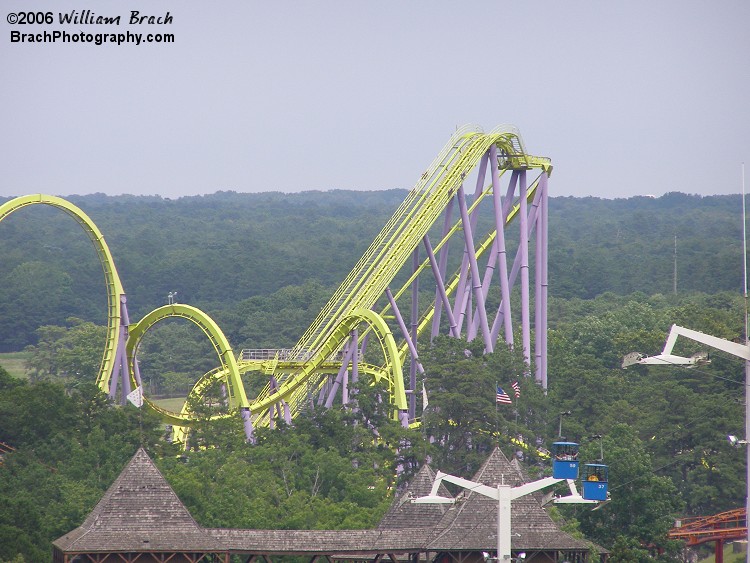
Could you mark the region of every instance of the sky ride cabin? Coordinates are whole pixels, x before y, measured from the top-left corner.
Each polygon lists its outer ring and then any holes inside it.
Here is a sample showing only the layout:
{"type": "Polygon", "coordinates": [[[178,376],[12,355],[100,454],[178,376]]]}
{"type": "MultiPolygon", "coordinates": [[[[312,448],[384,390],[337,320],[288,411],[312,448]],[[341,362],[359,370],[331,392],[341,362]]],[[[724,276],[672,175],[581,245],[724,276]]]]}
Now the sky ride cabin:
{"type": "MultiPolygon", "coordinates": [[[[579,444],[572,442],[555,442],[552,446],[553,470],[553,478],[578,480],[579,472],[579,444]]],[[[582,497],[587,500],[606,501],[608,497],[608,466],[601,464],[584,464],[582,479],[582,497]]]]}

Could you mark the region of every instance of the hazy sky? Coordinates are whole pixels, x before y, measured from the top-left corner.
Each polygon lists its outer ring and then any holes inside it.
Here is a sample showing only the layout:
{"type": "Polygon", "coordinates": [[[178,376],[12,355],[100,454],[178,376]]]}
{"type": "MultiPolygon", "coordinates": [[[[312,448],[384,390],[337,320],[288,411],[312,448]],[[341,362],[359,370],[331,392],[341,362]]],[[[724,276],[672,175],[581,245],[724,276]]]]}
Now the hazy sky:
{"type": "Polygon", "coordinates": [[[488,131],[501,123],[518,126],[529,153],[550,157],[555,167],[550,184],[551,195],[622,197],[679,191],[704,195],[741,192],[741,162],[750,162],[750,4],[747,0],[507,1],[242,1],[3,0],[0,48],[0,197],[40,192],[60,195],[101,193],[157,194],[174,197],[232,190],[240,192],[346,189],[369,190],[412,187],[458,125],[474,123],[488,131]],[[12,44],[11,32],[38,33],[48,30],[75,33],[174,33],[174,44],[12,44]],[[121,25],[60,25],[57,14],[88,10],[99,16],[121,16],[121,25]],[[7,14],[29,10],[53,12],[51,25],[10,25],[7,14]],[[128,25],[131,10],[174,18],[171,25],[128,25]]]}

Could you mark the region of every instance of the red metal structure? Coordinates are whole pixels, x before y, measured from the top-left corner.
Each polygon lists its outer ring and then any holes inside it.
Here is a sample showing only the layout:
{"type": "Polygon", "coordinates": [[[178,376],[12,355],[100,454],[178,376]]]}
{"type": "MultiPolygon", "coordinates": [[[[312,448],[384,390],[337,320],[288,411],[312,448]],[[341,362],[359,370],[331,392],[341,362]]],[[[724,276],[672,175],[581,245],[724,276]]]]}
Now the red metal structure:
{"type": "Polygon", "coordinates": [[[747,539],[748,535],[746,508],[740,508],[705,517],[697,517],[687,518],[677,522],[675,526],[668,534],[668,538],[684,540],[689,547],[709,542],[715,542],[715,563],[723,563],[723,550],[724,542],[743,539],[747,539]]]}

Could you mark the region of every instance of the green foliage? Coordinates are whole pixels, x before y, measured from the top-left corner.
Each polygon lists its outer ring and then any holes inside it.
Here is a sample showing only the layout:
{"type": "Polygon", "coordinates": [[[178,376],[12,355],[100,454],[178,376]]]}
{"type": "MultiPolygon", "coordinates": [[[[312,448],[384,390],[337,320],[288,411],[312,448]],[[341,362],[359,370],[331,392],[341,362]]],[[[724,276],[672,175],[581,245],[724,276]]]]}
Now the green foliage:
{"type": "MultiPolygon", "coordinates": [[[[362,192],[335,190],[329,192],[241,194],[229,192],[171,200],[155,197],[89,195],[69,198],[87,213],[106,237],[126,289],[132,320],[167,302],[167,293],[177,291],[179,300],[199,307],[218,319],[230,341],[241,347],[279,347],[294,343],[324,302],[353,266],[407,194],[405,190],[362,192]],[[327,288],[322,296],[310,296],[310,305],[295,306],[296,296],[270,296],[285,287],[304,289],[306,299],[310,288],[327,288]],[[236,310],[247,306],[248,314],[236,310]]],[[[741,288],[741,225],[739,196],[695,196],[668,194],[660,198],[637,197],[619,200],[554,197],[550,199],[550,289],[551,297],[591,299],[608,291],[623,296],[639,290],[647,294],[671,294],[674,280],[674,236],[678,236],[678,290],[711,293],[741,288]]],[[[0,221],[0,308],[0,351],[16,351],[36,342],[35,330],[42,325],[63,325],[66,318],[76,317],[98,324],[105,323],[106,295],[100,264],[93,247],[74,220],[62,212],[42,206],[29,206],[0,221]]],[[[507,234],[511,249],[517,236],[511,228],[507,234]]],[[[488,217],[480,217],[480,225],[487,224],[488,217]]]]}
{"type": "Polygon", "coordinates": [[[57,378],[63,380],[69,386],[84,382],[95,381],[99,372],[106,335],[106,328],[74,318],[68,318],[67,327],[53,326],[43,326],[36,330],[39,337],[38,345],[26,347],[29,354],[27,367],[32,381],[57,378]]]}
{"type": "Polygon", "coordinates": [[[5,456],[0,471],[0,560],[49,561],[51,557],[50,542],[78,526],[92,509],[141,443],[152,453],[166,453],[170,449],[159,442],[161,432],[158,421],[153,414],[139,411],[133,407],[114,408],[93,384],[81,384],[69,395],[61,385],[48,382],[30,384],[17,380],[9,380],[0,369],[0,441],[12,445],[16,451],[5,456]]]}

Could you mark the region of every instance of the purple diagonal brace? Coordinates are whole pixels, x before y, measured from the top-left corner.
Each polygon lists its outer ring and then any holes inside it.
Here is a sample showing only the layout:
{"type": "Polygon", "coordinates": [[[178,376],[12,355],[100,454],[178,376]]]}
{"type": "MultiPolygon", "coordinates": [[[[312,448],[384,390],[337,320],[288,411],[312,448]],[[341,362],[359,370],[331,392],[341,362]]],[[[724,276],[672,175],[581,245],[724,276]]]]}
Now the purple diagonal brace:
{"type": "Polygon", "coordinates": [[[529,238],[528,227],[527,204],[527,194],[526,171],[522,169],[519,173],[520,233],[520,237],[519,252],[521,256],[521,304],[522,326],[522,342],[524,359],[528,365],[530,362],[530,321],[529,308],[530,304],[529,285],[529,275],[528,242],[529,238]]]}
{"type": "Polygon", "coordinates": [[[439,296],[449,320],[450,332],[451,336],[458,338],[459,334],[457,324],[455,320],[445,288],[442,276],[437,263],[435,257],[431,244],[427,235],[424,235],[423,241],[431,266],[436,282],[436,292],[439,296]]]}
{"type": "MultiPolygon", "coordinates": [[[[508,279],[507,258],[504,231],[507,213],[502,207],[500,192],[500,182],[497,164],[497,147],[493,144],[490,150],[491,171],[493,188],[493,202],[497,235],[496,241],[497,259],[499,267],[498,272],[501,289],[501,305],[504,321],[504,332],[505,342],[509,345],[514,344],[510,303],[510,289],[508,279]]],[[[514,170],[511,179],[511,184],[514,193],[517,175],[514,170]]],[[[506,203],[512,202],[512,193],[510,198],[506,198],[506,203]]],[[[497,336],[493,335],[493,341],[497,336]]]]}
{"type": "MultiPolygon", "coordinates": [[[[459,187],[459,195],[458,202],[464,228],[465,245],[467,252],[475,298],[480,318],[480,324],[485,346],[485,351],[490,354],[493,350],[493,345],[487,320],[485,305],[482,293],[481,282],[475,253],[472,226],[468,213],[465,199],[462,187],[459,187]]],[[[486,159],[483,160],[486,166],[486,159]]]]}
{"type": "MultiPolygon", "coordinates": [[[[436,279],[441,283],[445,276],[447,267],[448,253],[450,240],[446,238],[451,229],[452,213],[455,200],[451,197],[446,208],[445,216],[441,240],[444,242],[439,251],[438,265],[436,268],[434,256],[430,258],[431,266],[436,279]]],[[[442,295],[439,288],[436,288],[435,306],[431,334],[431,341],[439,334],[439,330],[442,308],[444,307],[448,313],[452,318],[452,311],[448,302],[443,285],[442,295]]],[[[451,333],[453,334],[454,323],[451,320],[451,333]]],[[[429,245],[426,234],[425,236],[426,246],[429,245]]],[[[431,247],[427,252],[432,255],[431,247]]]]}

